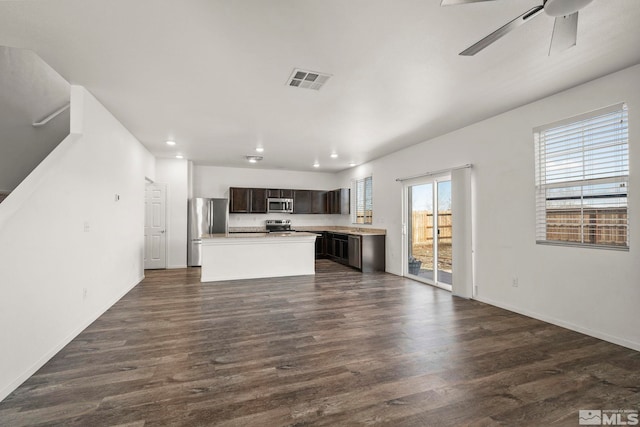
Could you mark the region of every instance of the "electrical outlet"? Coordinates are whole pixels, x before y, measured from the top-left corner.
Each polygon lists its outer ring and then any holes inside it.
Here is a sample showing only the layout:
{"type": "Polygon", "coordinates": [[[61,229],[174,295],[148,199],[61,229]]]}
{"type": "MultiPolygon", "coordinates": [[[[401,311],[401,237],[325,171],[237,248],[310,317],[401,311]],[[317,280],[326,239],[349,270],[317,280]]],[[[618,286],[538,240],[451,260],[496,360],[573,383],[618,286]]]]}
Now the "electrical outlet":
{"type": "Polygon", "coordinates": [[[85,288],[83,288],[82,292],[82,296],[83,300],[86,300],[88,295],[88,290],[85,286],[85,288]]]}
{"type": "Polygon", "coordinates": [[[514,276],[512,280],[512,286],[514,287],[518,287],[519,285],[518,277],[516,276],[514,276]]]}

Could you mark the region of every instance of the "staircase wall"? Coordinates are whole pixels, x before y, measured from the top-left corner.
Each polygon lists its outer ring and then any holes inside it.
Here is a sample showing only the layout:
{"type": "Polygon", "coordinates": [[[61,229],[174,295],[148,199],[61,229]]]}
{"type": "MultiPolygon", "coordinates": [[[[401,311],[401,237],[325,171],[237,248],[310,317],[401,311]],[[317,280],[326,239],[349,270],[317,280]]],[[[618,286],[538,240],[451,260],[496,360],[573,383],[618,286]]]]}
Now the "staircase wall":
{"type": "Polygon", "coordinates": [[[144,193],[145,177],[154,179],[155,159],[90,93],[80,86],[71,86],[71,133],[12,193],[0,206],[0,325],[0,397],[0,401],[30,376],[143,278],[143,261],[144,193]]]}

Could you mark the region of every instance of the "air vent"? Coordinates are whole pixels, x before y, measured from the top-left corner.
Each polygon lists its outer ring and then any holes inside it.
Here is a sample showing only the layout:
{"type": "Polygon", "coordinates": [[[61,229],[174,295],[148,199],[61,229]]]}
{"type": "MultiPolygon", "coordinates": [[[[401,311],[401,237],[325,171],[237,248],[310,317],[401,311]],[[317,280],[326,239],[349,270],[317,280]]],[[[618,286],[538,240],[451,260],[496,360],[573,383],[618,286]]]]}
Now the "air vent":
{"type": "Polygon", "coordinates": [[[324,85],[331,76],[330,74],[325,74],[313,71],[309,71],[298,69],[294,69],[287,83],[290,86],[307,89],[318,90],[324,85]]]}
{"type": "Polygon", "coordinates": [[[255,155],[245,155],[246,159],[251,163],[256,163],[259,161],[263,160],[263,156],[255,155]]]}

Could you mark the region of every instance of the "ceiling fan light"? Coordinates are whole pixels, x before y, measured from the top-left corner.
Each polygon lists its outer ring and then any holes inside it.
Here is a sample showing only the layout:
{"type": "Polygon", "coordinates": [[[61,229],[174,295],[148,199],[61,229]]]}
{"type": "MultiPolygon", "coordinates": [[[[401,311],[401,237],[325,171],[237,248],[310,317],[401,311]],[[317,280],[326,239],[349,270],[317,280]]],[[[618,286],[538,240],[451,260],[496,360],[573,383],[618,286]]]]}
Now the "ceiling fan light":
{"type": "Polygon", "coordinates": [[[570,15],[578,11],[586,6],[594,0],[546,0],[544,4],[544,9],[546,14],[554,17],[570,15]]]}

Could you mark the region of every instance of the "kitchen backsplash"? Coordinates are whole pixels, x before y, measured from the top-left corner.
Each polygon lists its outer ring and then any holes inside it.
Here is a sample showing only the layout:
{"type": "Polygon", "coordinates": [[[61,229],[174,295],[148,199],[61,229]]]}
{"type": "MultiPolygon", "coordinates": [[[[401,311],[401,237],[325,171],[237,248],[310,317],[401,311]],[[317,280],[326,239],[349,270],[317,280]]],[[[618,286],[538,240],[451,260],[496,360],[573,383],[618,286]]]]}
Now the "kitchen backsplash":
{"type": "Polygon", "coordinates": [[[290,219],[292,223],[292,227],[301,226],[314,226],[335,225],[339,224],[338,218],[344,215],[314,214],[298,214],[294,215],[288,214],[273,214],[229,214],[229,227],[260,227],[264,228],[266,219],[290,219]]]}

